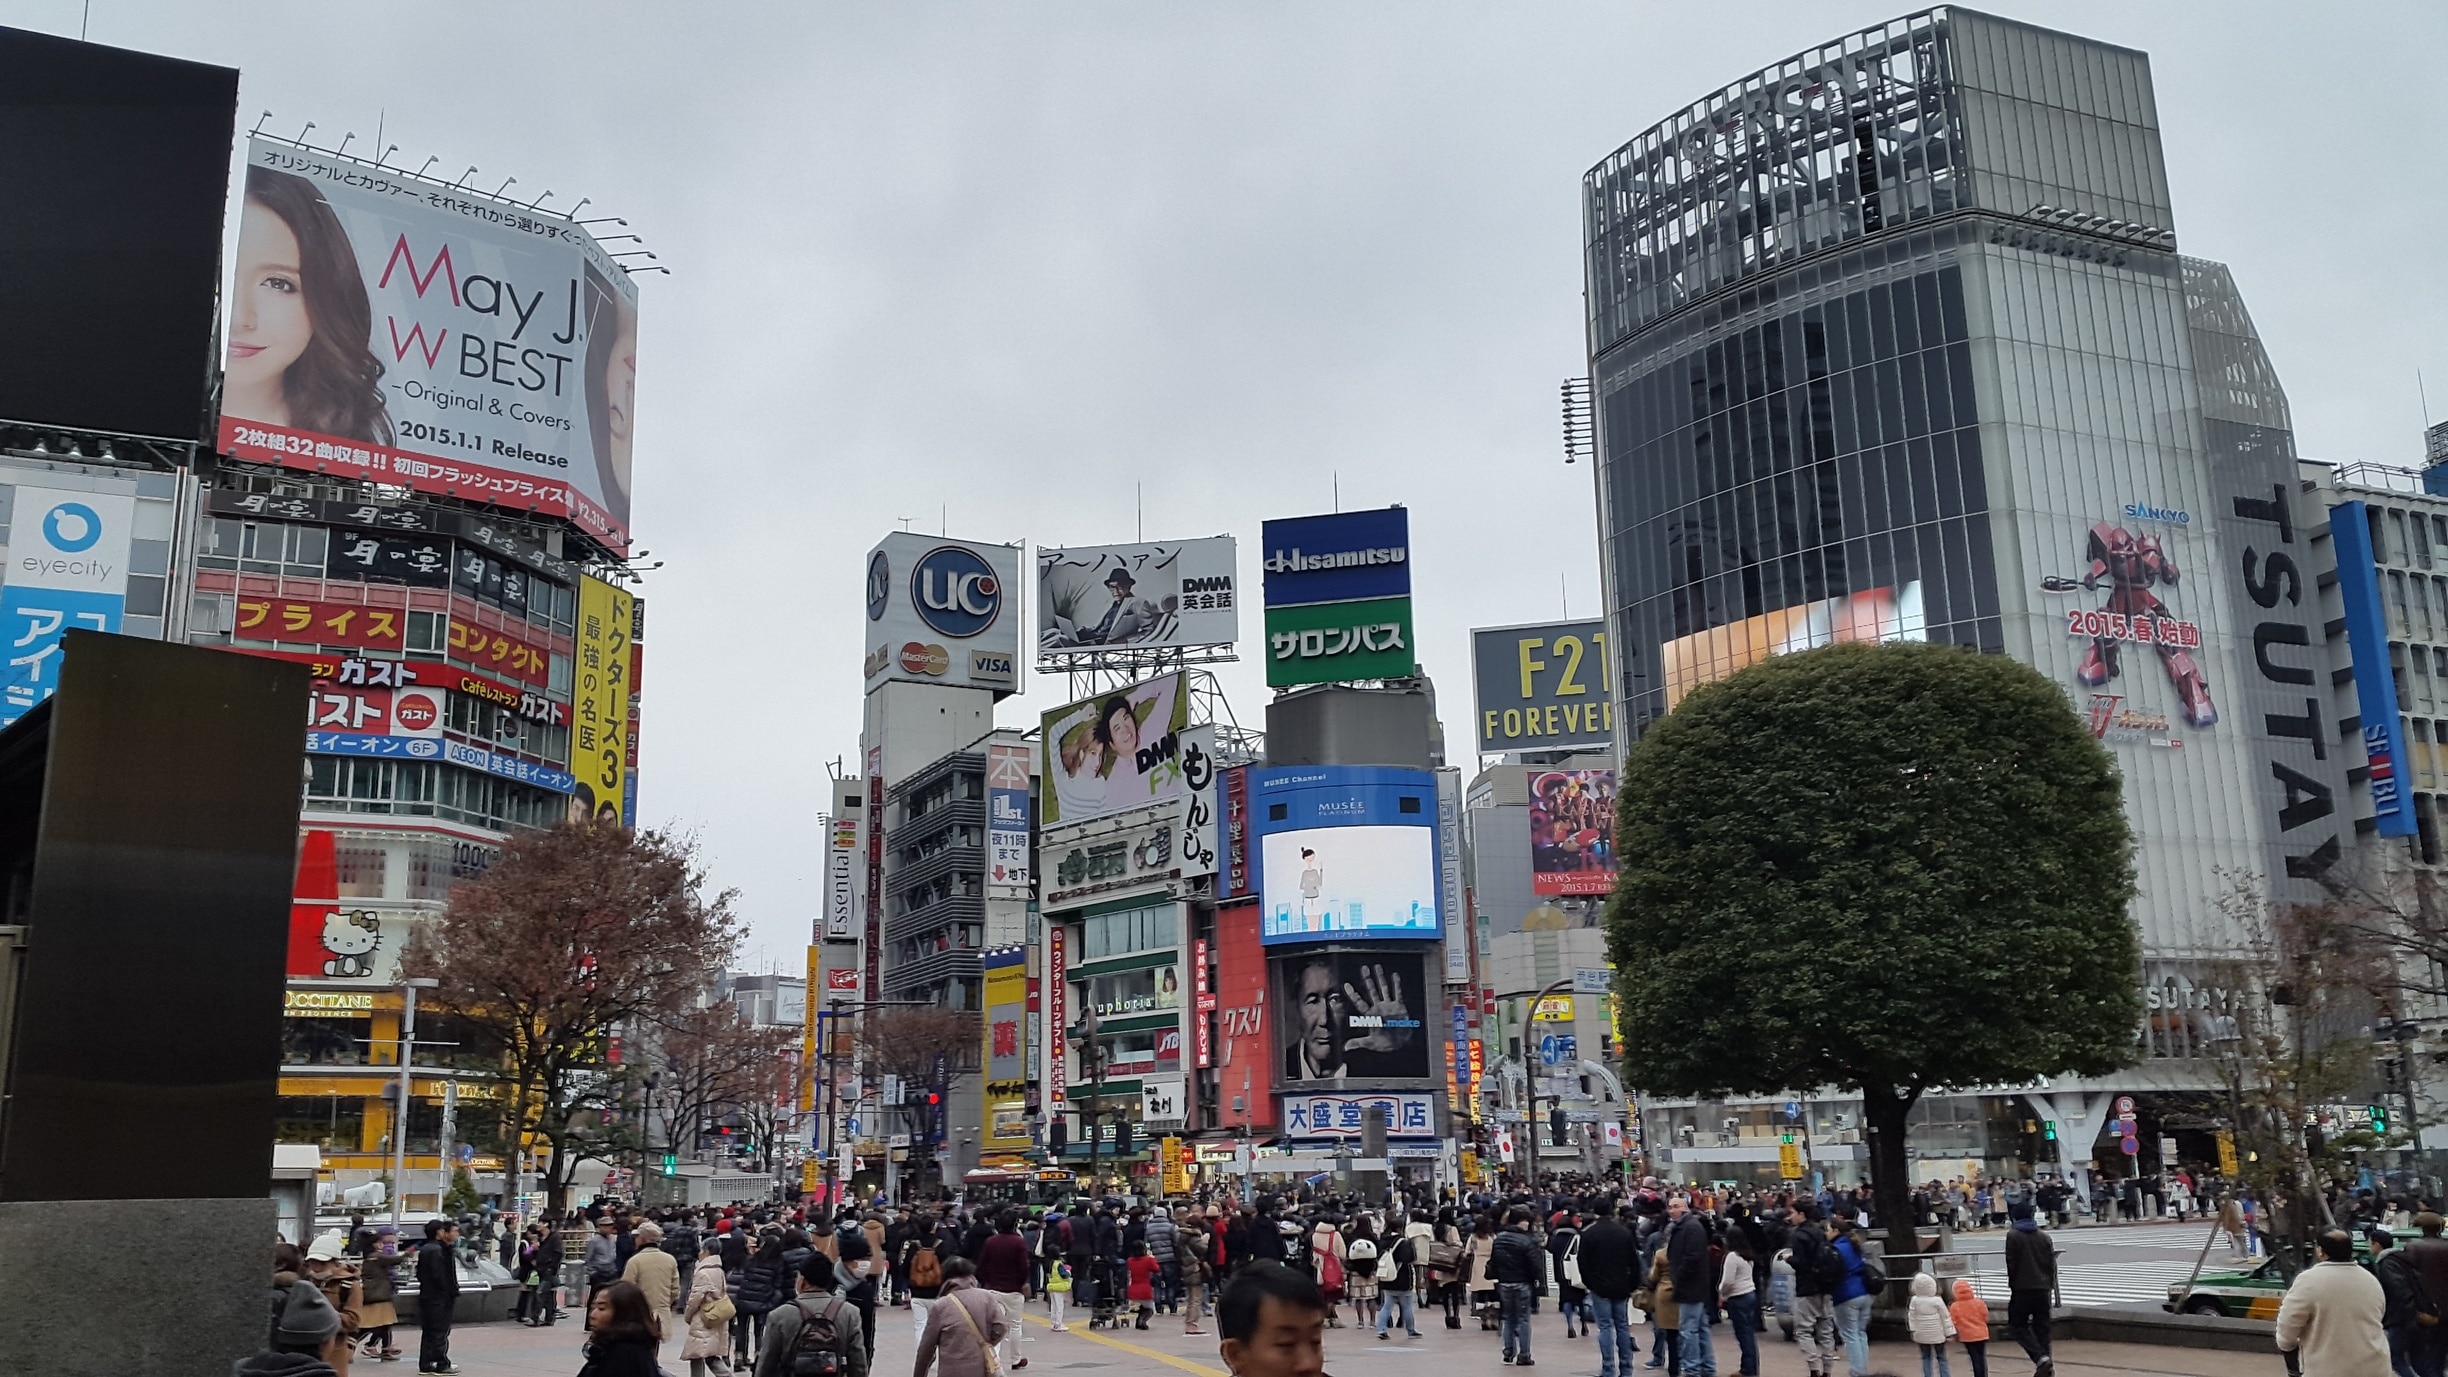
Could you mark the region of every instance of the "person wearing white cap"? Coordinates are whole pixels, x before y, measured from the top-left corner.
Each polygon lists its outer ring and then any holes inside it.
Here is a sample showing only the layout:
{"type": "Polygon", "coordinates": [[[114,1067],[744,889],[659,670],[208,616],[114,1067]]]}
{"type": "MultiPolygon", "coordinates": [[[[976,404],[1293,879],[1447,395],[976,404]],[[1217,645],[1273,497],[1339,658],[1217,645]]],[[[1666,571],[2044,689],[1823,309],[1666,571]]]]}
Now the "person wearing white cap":
{"type": "Polygon", "coordinates": [[[342,1377],[346,1377],[347,1362],[364,1327],[360,1314],[361,1286],[357,1267],[347,1259],[345,1236],[340,1230],[331,1230],[315,1238],[306,1249],[302,1269],[302,1279],[312,1283],[341,1317],[344,1341],[342,1361],[337,1365],[342,1377]]]}

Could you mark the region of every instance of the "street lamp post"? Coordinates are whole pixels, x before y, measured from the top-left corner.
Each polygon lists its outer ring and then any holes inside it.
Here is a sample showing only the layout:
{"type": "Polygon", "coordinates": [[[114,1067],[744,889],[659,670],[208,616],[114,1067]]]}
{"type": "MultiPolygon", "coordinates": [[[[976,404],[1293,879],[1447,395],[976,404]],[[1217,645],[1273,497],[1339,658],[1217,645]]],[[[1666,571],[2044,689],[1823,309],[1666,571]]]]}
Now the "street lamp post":
{"type": "Polygon", "coordinates": [[[403,1011],[398,1044],[398,1101],[392,1126],[393,1152],[392,1188],[392,1223],[396,1228],[403,1222],[405,1153],[418,990],[439,988],[436,978],[410,978],[402,981],[403,1011]]]}
{"type": "Polygon", "coordinates": [[[838,1092],[833,1067],[833,1040],[838,1028],[826,1026],[829,1020],[836,1025],[845,1016],[871,1009],[894,1007],[935,1007],[929,1000],[834,1001],[817,1012],[818,1024],[819,1054],[825,1081],[824,1116],[823,1128],[826,1140],[826,1207],[838,1209],[840,1143],[838,1135],[838,1092]]]}
{"type": "Polygon", "coordinates": [[[1103,1090],[1106,1066],[1102,1047],[1096,1040],[1101,1024],[1093,1006],[1085,1007],[1073,1034],[1086,1057],[1091,1081],[1091,1103],[1094,1107],[1088,1114],[1086,1124],[1090,1145],[1090,1168],[1089,1181],[1092,1198],[1099,1196],[1098,1180],[1101,1137],[1098,1124],[1103,1112],[1103,1090]]]}

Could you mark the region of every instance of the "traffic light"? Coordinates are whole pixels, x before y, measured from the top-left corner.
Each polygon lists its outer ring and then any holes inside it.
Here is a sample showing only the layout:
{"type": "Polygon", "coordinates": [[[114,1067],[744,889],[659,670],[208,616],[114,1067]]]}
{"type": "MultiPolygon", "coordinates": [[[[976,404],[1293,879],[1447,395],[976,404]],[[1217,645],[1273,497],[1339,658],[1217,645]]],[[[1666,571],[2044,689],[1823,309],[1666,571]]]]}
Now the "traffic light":
{"type": "Polygon", "coordinates": [[[676,1154],[667,1152],[661,1157],[661,1173],[667,1177],[676,1176],[677,1159],[676,1154]]]}
{"type": "Polygon", "coordinates": [[[1046,1139],[1049,1151],[1058,1156],[1064,1152],[1067,1146],[1067,1117],[1059,1112],[1048,1117],[1046,1139]]]}
{"type": "Polygon", "coordinates": [[[1549,1122],[1551,1142],[1559,1147],[1567,1143],[1567,1122],[1565,1112],[1561,1107],[1550,1109],[1549,1122]]]}
{"type": "Polygon", "coordinates": [[[2385,1138],[2389,1132],[2388,1110],[2386,1106],[2379,1104],[2372,1104],[2367,1107],[2370,1120],[2371,1131],[2376,1135],[2385,1138]]]}
{"type": "Polygon", "coordinates": [[[1116,1132],[1116,1145],[1115,1152],[1117,1157],[1128,1157],[1134,1153],[1133,1122],[1125,1117],[1118,1120],[1116,1132]]]}
{"type": "Polygon", "coordinates": [[[2057,1126],[2054,1120],[2044,1120],[2041,1124],[2041,1130],[2044,1141],[2053,1142],[2058,1140],[2057,1126]]]}

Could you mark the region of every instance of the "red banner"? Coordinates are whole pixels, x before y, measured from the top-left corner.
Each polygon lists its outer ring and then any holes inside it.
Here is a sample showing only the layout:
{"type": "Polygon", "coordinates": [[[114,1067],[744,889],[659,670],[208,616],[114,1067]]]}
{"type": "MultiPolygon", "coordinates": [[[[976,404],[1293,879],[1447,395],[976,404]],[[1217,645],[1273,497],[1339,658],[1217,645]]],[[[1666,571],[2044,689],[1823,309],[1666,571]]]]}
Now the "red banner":
{"type": "Polygon", "coordinates": [[[220,452],[242,458],[479,501],[509,510],[567,517],[614,550],[626,554],[630,538],[601,506],[567,483],[535,479],[468,461],[439,461],[385,447],[225,415],[220,429],[220,452]]]}
{"type": "Polygon", "coordinates": [[[290,977],[323,978],[329,956],[323,939],[327,920],[337,920],[339,905],[334,838],[330,831],[308,831],[303,840],[295,882],[285,970],[290,977]]]}
{"type": "Polygon", "coordinates": [[[405,608],[290,598],[241,596],[237,599],[233,635],[242,639],[337,645],[396,650],[404,648],[405,608]]]}
{"type": "Polygon", "coordinates": [[[424,687],[374,688],[346,687],[318,680],[310,694],[308,720],[310,730],[402,736],[439,737],[444,724],[445,706],[441,689],[424,687]]]}
{"type": "Polygon", "coordinates": [[[419,686],[449,689],[514,709],[529,720],[567,726],[568,706],[533,690],[506,684],[440,661],[373,659],[329,654],[236,648],[240,653],[307,664],[319,690],[327,684],[382,689],[419,686]]]}
{"type": "Polygon", "coordinates": [[[550,653],[515,636],[454,618],[450,624],[450,650],[482,667],[541,686],[549,682],[550,653]]]}

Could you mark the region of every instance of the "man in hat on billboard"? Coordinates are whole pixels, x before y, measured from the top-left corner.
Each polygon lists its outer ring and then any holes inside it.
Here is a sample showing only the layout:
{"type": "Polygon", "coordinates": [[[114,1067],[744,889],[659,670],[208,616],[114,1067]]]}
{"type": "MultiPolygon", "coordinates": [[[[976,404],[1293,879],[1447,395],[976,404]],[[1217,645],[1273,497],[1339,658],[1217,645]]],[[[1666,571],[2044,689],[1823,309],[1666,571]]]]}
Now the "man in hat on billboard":
{"type": "Polygon", "coordinates": [[[1126,568],[1115,567],[1102,582],[1111,592],[1113,601],[1098,622],[1081,630],[1078,639],[1081,644],[1123,644],[1133,642],[1150,634],[1161,620],[1162,612],[1154,603],[1135,597],[1135,580],[1126,568]]]}

